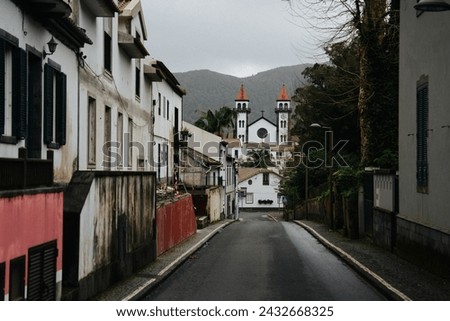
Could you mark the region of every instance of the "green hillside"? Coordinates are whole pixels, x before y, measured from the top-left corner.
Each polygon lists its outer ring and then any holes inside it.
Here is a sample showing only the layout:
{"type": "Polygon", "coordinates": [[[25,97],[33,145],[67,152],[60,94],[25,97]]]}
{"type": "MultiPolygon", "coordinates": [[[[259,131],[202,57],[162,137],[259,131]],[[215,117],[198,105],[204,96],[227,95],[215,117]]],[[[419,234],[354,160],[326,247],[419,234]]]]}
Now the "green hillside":
{"type": "Polygon", "coordinates": [[[261,111],[265,111],[265,117],[272,121],[276,120],[274,111],[277,95],[283,83],[286,85],[289,95],[293,95],[296,88],[302,86],[304,79],[301,74],[308,65],[304,64],[286,67],[281,67],[267,71],[245,78],[240,78],[206,70],[199,70],[173,74],[186,90],[187,94],[184,98],[184,120],[191,123],[195,122],[200,116],[200,111],[215,110],[223,106],[234,107],[234,99],[242,83],[245,87],[250,100],[250,107],[252,111],[249,117],[250,123],[261,116],[261,111]]]}

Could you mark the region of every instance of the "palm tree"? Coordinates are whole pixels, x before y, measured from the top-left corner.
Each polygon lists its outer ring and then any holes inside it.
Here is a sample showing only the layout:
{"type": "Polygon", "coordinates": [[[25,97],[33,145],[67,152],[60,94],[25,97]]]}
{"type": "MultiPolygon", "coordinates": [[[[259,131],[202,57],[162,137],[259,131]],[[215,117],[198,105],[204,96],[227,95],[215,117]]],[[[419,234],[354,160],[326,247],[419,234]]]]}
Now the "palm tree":
{"type": "Polygon", "coordinates": [[[209,110],[206,112],[202,112],[202,116],[194,123],[194,125],[209,132],[222,137],[228,132],[230,128],[233,129],[234,127],[235,111],[227,106],[223,106],[218,110],[213,111],[209,110]]]}
{"type": "Polygon", "coordinates": [[[244,165],[244,167],[245,167],[266,168],[270,166],[274,166],[274,165],[271,160],[271,155],[269,151],[269,150],[262,148],[264,149],[251,150],[248,152],[248,156],[250,156],[252,160],[252,161],[244,165]]]}

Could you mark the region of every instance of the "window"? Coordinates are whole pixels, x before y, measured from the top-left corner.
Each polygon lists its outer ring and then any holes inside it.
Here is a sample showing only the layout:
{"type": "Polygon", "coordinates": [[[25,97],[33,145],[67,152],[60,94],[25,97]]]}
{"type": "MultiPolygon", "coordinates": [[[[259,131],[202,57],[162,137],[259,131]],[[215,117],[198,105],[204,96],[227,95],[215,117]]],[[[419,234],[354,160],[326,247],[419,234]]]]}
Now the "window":
{"type": "Polygon", "coordinates": [[[161,97],[161,93],[158,93],[158,115],[161,115],[161,102],[162,104],[161,97]]]}
{"type": "Polygon", "coordinates": [[[67,78],[65,74],[54,68],[47,63],[44,68],[44,143],[48,145],[49,148],[58,148],[61,146],[66,144],[66,88],[67,78]]]}
{"type": "Polygon", "coordinates": [[[247,193],[246,196],[246,204],[253,204],[254,200],[254,193],[247,193]]]}
{"type": "MultiPolygon", "coordinates": [[[[18,41],[15,37],[8,35],[8,41],[0,37],[0,142],[16,144],[18,139],[24,139],[26,132],[26,113],[27,59],[27,52],[17,47],[18,41]]],[[[7,33],[1,32],[2,36],[7,33]]]]}
{"type": "Polygon", "coordinates": [[[88,140],[87,144],[88,152],[88,166],[95,166],[96,162],[96,101],[93,97],[89,97],[88,102],[88,134],[87,136],[88,140]]]}
{"type": "Polygon", "coordinates": [[[123,165],[123,148],[124,142],[123,138],[124,133],[123,128],[123,115],[120,111],[118,114],[117,127],[117,132],[118,152],[118,165],[121,166],[123,165]]]}
{"type": "Polygon", "coordinates": [[[111,36],[106,32],[104,34],[104,69],[110,73],[112,72],[112,49],[111,51],[112,45],[111,46],[112,41],[111,36]]]}
{"type": "Polygon", "coordinates": [[[137,66],[135,72],[135,94],[136,98],[140,99],[140,70],[137,66]]]}
{"type": "Polygon", "coordinates": [[[269,185],[269,173],[263,173],[263,185],[269,185]]]}
{"type": "Polygon", "coordinates": [[[25,300],[25,256],[21,257],[17,258],[10,261],[10,268],[9,291],[9,301],[20,300],[25,300]]]}
{"type": "Polygon", "coordinates": [[[428,111],[428,106],[429,102],[428,97],[428,81],[427,77],[423,77],[418,83],[417,90],[417,170],[417,191],[423,193],[427,193],[428,181],[428,111]]]}
{"type": "Polygon", "coordinates": [[[166,106],[167,111],[166,112],[167,120],[170,120],[170,111],[169,113],[170,109],[170,104],[168,99],[167,101],[167,108],[166,106]]]}
{"type": "Polygon", "coordinates": [[[132,168],[133,152],[132,154],[133,148],[132,150],[133,142],[133,121],[130,117],[128,120],[128,167],[132,168]]]}
{"type": "Polygon", "coordinates": [[[105,169],[107,169],[111,168],[111,115],[111,108],[107,106],[105,106],[104,127],[104,145],[103,149],[104,165],[105,169]]]}

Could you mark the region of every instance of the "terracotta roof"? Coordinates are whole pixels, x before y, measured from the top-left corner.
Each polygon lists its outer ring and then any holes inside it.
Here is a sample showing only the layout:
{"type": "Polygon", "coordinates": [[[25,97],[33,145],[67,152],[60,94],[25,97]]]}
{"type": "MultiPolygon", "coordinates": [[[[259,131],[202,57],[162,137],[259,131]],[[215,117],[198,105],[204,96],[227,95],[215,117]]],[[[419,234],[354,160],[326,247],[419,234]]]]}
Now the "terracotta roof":
{"type": "Polygon", "coordinates": [[[244,85],[242,84],[236,96],[236,101],[248,101],[249,99],[247,94],[244,88],[244,85]]]}
{"type": "Polygon", "coordinates": [[[244,167],[240,167],[239,170],[238,176],[239,178],[239,182],[245,181],[246,180],[261,173],[264,173],[271,172],[271,171],[265,168],[256,168],[250,167],[248,168],[244,167]]]}
{"type": "Polygon", "coordinates": [[[290,99],[290,98],[287,91],[285,84],[283,84],[281,89],[278,95],[277,101],[289,101],[290,99]]]}

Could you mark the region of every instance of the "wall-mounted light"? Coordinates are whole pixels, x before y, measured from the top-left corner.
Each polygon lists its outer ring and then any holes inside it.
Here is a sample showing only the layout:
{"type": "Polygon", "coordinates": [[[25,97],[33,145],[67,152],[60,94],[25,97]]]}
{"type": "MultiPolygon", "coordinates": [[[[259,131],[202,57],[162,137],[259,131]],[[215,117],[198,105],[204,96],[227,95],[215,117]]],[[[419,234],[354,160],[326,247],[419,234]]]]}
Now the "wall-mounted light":
{"type": "Polygon", "coordinates": [[[416,10],[423,11],[437,12],[450,10],[450,4],[445,1],[431,0],[420,0],[414,7],[416,10]]]}
{"type": "Polygon", "coordinates": [[[43,52],[44,58],[49,55],[53,55],[56,50],[58,43],[54,40],[53,35],[49,42],[47,42],[47,45],[49,52],[46,52],[45,48],[43,52]]]}

